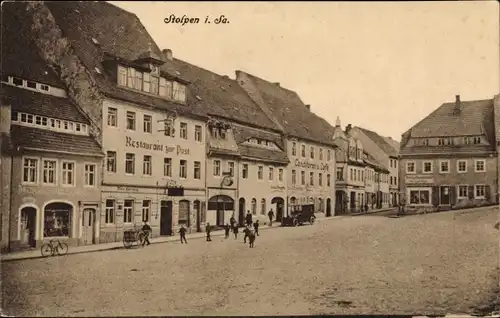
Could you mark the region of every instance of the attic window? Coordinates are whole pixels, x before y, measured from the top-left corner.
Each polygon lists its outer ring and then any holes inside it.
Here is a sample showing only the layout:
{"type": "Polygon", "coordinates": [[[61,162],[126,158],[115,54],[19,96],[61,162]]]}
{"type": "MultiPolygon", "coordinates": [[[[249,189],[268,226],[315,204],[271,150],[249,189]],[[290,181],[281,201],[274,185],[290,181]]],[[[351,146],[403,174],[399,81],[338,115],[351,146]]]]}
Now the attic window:
{"type": "Polygon", "coordinates": [[[196,98],[201,101],[202,100],[200,96],[196,95],[196,98]]]}
{"type": "Polygon", "coordinates": [[[97,39],[93,37],[92,38],[92,42],[97,45],[99,45],[99,43],[97,39]]]}
{"type": "Polygon", "coordinates": [[[29,88],[36,89],[37,87],[36,82],[28,81],[27,82],[27,87],[29,88]]]}
{"type": "Polygon", "coordinates": [[[47,91],[49,91],[49,86],[44,84],[40,84],[40,90],[47,91]]]}
{"type": "Polygon", "coordinates": [[[19,86],[23,86],[23,80],[18,78],[13,78],[12,84],[13,83],[15,85],[19,86]]]}
{"type": "Polygon", "coordinates": [[[99,68],[97,67],[95,67],[95,69],[96,73],[101,74],[102,74],[99,68]]]}

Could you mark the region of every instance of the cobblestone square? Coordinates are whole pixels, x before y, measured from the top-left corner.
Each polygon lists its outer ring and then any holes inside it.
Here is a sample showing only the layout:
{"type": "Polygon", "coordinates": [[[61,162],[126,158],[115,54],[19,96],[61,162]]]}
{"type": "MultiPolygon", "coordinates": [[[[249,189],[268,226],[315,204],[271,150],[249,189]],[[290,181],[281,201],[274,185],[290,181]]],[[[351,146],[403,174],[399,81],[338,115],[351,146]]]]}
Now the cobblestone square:
{"type": "Polygon", "coordinates": [[[498,262],[498,232],[493,228],[498,216],[498,208],[478,209],[394,218],[373,215],[337,218],[295,228],[280,228],[263,231],[256,241],[253,250],[244,245],[241,233],[238,240],[216,237],[209,243],[202,239],[189,240],[187,245],[177,243],[155,244],[143,249],[118,250],[21,261],[5,262],[2,267],[3,306],[8,314],[19,316],[186,315],[278,315],[311,314],[435,314],[470,312],[470,308],[484,302],[497,282],[496,273],[498,262]]]}

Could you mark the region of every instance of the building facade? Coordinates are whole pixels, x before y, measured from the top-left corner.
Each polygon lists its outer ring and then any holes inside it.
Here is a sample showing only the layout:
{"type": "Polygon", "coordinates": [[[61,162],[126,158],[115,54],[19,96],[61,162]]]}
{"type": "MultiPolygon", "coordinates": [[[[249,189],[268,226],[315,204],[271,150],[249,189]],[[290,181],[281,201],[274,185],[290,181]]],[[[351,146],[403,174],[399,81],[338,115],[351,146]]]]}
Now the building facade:
{"type": "Polygon", "coordinates": [[[297,93],[281,87],[279,83],[273,83],[241,71],[236,71],[236,81],[262,110],[283,133],[285,149],[290,161],[286,173],[288,177],[285,204],[285,212],[287,216],[296,204],[314,204],[315,211],[332,217],[335,204],[335,183],[333,177],[335,170],[335,160],[334,151],[336,147],[333,141],[333,127],[320,117],[315,115],[311,110],[311,106],[303,103],[297,93]]]}
{"type": "MultiPolygon", "coordinates": [[[[390,172],[387,181],[389,189],[388,191],[389,195],[389,199],[385,199],[385,195],[383,195],[382,202],[384,207],[397,206],[399,195],[399,165],[398,161],[399,155],[399,143],[389,137],[385,137],[381,136],[375,132],[367,129],[355,126],[351,130],[351,135],[360,140],[367,151],[377,162],[381,164],[383,168],[382,171],[387,170],[390,172]]],[[[385,180],[383,172],[380,179],[385,180]]],[[[385,192],[385,181],[382,184],[385,192]]]]}
{"type": "Polygon", "coordinates": [[[498,203],[498,173],[497,150],[496,145],[493,100],[461,101],[457,94],[455,102],[445,103],[402,135],[400,170],[402,189],[405,196],[405,203],[410,206],[432,209],[444,209],[479,206],[498,203]]]}

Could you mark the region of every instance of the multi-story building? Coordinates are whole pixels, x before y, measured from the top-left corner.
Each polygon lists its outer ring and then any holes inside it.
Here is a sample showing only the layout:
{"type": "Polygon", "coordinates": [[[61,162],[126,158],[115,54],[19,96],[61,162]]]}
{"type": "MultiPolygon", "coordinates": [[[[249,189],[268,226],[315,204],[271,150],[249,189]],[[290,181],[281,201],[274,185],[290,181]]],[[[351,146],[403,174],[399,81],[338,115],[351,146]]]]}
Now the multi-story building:
{"type": "Polygon", "coordinates": [[[267,212],[272,208],[276,218],[283,214],[286,182],[286,167],[289,161],[285,152],[280,130],[252,100],[236,81],[226,76],[222,76],[180,60],[173,58],[173,63],[178,67],[180,72],[192,81],[191,90],[206,110],[209,117],[207,124],[207,150],[206,173],[207,205],[207,223],[220,226],[226,224],[233,215],[240,224],[244,223],[245,214],[249,211],[254,215],[254,219],[261,219],[264,223],[267,219],[267,212]]]}
{"type": "Polygon", "coordinates": [[[402,135],[400,158],[400,180],[406,203],[411,206],[446,209],[452,207],[474,206],[497,203],[498,183],[497,142],[495,137],[494,108],[493,99],[470,101],[461,101],[457,94],[455,102],[444,103],[429,115],[411,128],[402,135]]]}
{"type": "MultiPolygon", "coordinates": [[[[385,194],[382,197],[383,206],[395,206],[398,204],[399,192],[399,171],[398,166],[399,146],[398,142],[388,137],[381,136],[375,132],[367,129],[355,126],[350,131],[353,136],[361,141],[367,152],[375,158],[375,160],[381,164],[383,168],[389,171],[388,182],[389,192],[389,199],[385,200],[385,194]]],[[[381,178],[385,180],[382,173],[381,178]]]]}
{"type": "Polygon", "coordinates": [[[314,203],[316,211],[325,213],[327,217],[332,215],[332,209],[335,204],[335,186],[334,182],[335,162],[334,150],[336,146],[333,142],[333,127],[323,119],[312,112],[310,105],[305,105],[296,92],[281,87],[279,83],[272,83],[241,71],[236,71],[237,82],[270,119],[284,132],[284,145],[290,161],[286,171],[287,179],[287,198],[285,202],[287,212],[289,206],[302,203],[314,203]]]}
{"type": "Polygon", "coordinates": [[[389,176],[390,172],[372,156],[368,152],[364,151],[364,163],[366,164],[365,171],[365,203],[369,210],[387,208],[389,205],[389,176]]]}
{"type": "Polygon", "coordinates": [[[172,234],[182,223],[191,230],[200,230],[204,222],[205,192],[205,127],[206,117],[202,104],[189,90],[190,83],[171,60],[171,52],[162,53],[136,16],[105,2],[86,3],[82,2],[35,2],[27,4],[27,13],[33,21],[31,28],[42,57],[51,64],[68,87],[71,97],[90,118],[98,140],[106,154],[106,162],[102,180],[101,241],[121,240],[124,229],[142,225],[143,221],[151,224],[153,236],[172,234]]]}
{"type": "Polygon", "coordinates": [[[103,152],[90,133],[90,122],[68,98],[64,86],[53,71],[41,59],[29,33],[30,26],[20,6],[10,4],[2,7],[5,16],[2,22],[2,81],[1,119],[2,145],[1,153],[2,187],[1,218],[2,222],[1,249],[11,251],[26,248],[38,247],[46,240],[57,238],[71,245],[93,244],[99,242],[100,182],[103,152]]]}

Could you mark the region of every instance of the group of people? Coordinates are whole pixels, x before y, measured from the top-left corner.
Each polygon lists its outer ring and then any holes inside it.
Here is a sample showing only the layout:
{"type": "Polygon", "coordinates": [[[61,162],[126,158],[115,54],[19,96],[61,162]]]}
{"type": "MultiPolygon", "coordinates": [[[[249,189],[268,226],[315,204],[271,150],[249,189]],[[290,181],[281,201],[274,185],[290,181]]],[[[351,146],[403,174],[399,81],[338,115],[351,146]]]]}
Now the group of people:
{"type": "MultiPolygon", "coordinates": [[[[243,230],[244,236],[244,243],[246,244],[248,238],[250,248],[253,248],[256,236],[259,236],[259,228],[260,224],[258,219],[253,223],[253,217],[249,210],[245,217],[245,226],[243,230]]],[[[231,231],[234,235],[234,239],[238,239],[239,227],[233,213],[230,219],[229,223],[224,226],[225,234],[225,238],[228,239],[231,231]]],[[[143,243],[149,245],[149,235],[151,232],[151,227],[145,222],[142,229],[146,234],[143,243]]],[[[180,240],[182,244],[187,244],[186,234],[187,230],[182,224],[181,227],[178,231],[180,235],[180,240]]],[[[212,227],[209,222],[206,225],[206,241],[208,242],[212,241],[211,236],[212,227]]],[[[274,214],[272,209],[268,212],[269,222],[269,226],[272,226],[272,221],[274,214]]]]}

